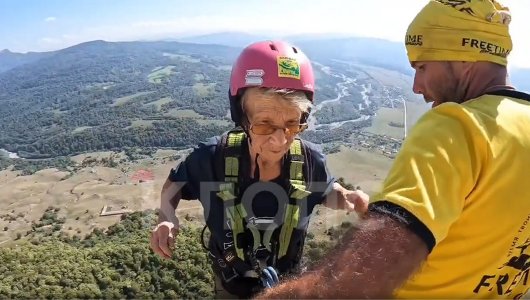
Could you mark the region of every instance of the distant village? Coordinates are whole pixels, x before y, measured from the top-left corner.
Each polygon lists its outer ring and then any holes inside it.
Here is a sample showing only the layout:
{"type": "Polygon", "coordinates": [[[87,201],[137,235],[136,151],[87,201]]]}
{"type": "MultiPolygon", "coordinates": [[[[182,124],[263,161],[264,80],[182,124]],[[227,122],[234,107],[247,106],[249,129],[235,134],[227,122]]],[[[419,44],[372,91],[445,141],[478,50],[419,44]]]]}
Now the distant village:
{"type": "Polygon", "coordinates": [[[399,139],[385,135],[379,135],[366,132],[359,132],[354,146],[358,146],[369,150],[373,150],[386,156],[393,159],[398,152],[401,147],[402,143],[402,139],[399,139]]]}
{"type": "Polygon", "coordinates": [[[355,133],[355,138],[352,138],[346,142],[347,141],[342,141],[338,143],[333,143],[324,147],[324,152],[328,154],[338,152],[340,151],[340,146],[343,145],[355,150],[368,150],[369,152],[376,153],[383,155],[393,160],[400,149],[402,144],[402,139],[399,139],[385,135],[380,135],[367,132],[359,131],[355,133]]]}

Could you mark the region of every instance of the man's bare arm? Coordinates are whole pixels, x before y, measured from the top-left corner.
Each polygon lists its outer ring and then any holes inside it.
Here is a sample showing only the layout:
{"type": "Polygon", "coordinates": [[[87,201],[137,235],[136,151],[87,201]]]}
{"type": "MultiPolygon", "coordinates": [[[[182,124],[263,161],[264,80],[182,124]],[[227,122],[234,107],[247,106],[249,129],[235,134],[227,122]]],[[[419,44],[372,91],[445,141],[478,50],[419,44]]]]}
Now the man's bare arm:
{"type": "Polygon", "coordinates": [[[350,230],[342,240],[339,246],[330,253],[315,270],[299,278],[287,281],[276,288],[270,289],[258,298],[390,298],[395,290],[403,284],[421,265],[428,255],[428,250],[424,241],[415,233],[409,230],[405,225],[386,215],[375,213],[369,213],[358,230],[350,230]]]}

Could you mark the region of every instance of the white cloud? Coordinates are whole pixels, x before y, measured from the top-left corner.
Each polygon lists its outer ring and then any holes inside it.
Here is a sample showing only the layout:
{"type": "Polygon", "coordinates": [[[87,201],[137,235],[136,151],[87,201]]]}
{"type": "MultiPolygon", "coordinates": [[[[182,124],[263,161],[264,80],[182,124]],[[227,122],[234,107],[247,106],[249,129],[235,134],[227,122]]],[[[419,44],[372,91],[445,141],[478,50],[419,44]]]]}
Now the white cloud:
{"type": "Polygon", "coordinates": [[[48,22],[54,22],[58,19],[55,17],[48,17],[43,21],[48,22]]]}
{"type": "Polygon", "coordinates": [[[62,44],[62,40],[61,39],[46,37],[42,38],[39,41],[41,44],[48,45],[55,47],[62,44]]]}
{"type": "Polygon", "coordinates": [[[88,27],[76,30],[76,32],[66,32],[56,37],[47,37],[40,40],[48,45],[40,44],[46,50],[55,50],[57,46],[66,47],[92,40],[121,41],[146,40],[169,38],[175,38],[192,35],[223,31],[236,31],[254,33],[260,30],[265,30],[268,32],[278,32],[283,34],[298,33],[300,28],[293,28],[289,31],[285,31],[286,24],[277,24],[274,26],[259,26],[262,24],[267,24],[268,19],[264,17],[260,21],[250,17],[242,17],[235,24],[231,17],[219,16],[197,16],[191,17],[181,18],[169,21],[143,21],[131,23],[123,23],[118,25],[108,26],[100,26],[88,27]]]}
{"type": "MultiPolygon", "coordinates": [[[[110,41],[119,41],[145,39],[167,38],[226,31],[232,31],[254,33],[267,33],[281,36],[285,35],[311,33],[333,33],[370,36],[370,33],[361,28],[353,29],[346,18],[330,22],[324,21],[315,23],[316,13],[306,18],[294,18],[298,21],[293,23],[292,18],[286,18],[279,16],[264,15],[260,16],[240,16],[236,19],[231,16],[197,16],[180,18],[168,21],[141,21],[110,26],[100,26],[85,28],[76,32],[62,35],[64,40],[78,40],[83,41],[99,39],[110,41]]],[[[387,33],[388,29],[381,28],[380,33],[387,33]]],[[[399,39],[394,38],[394,40],[401,40],[401,34],[399,39]]],[[[393,36],[387,34],[387,38],[393,36]]]]}
{"type": "MultiPolygon", "coordinates": [[[[183,17],[166,20],[142,20],[102,26],[91,26],[68,32],[63,32],[55,38],[53,43],[49,42],[39,45],[49,50],[70,46],[83,42],[100,39],[110,41],[155,40],[165,38],[172,38],[225,31],[234,31],[281,36],[294,34],[317,33],[334,33],[353,36],[363,36],[381,38],[399,42],[403,41],[403,36],[410,21],[425,3],[425,0],[410,0],[405,6],[402,1],[384,0],[364,3],[360,10],[357,1],[333,0],[334,6],[342,8],[326,12],[326,4],[316,0],[307,0],[311,3],[302,9],[290,11],[288,18],[274,10],[266,9],[258,14],[240,14],[236,16],[223,14],[217,15],[200,15],[183,17]]],[[[510,56],[511,64],[522,67],[530,67],[530,60],[527,55],[530,50],[530,42],[525,31],[528,26],[528,19],[521,16],[525,11],[529,11],[529,5],[510,0],[506,0],[509,5],[514,5],[514,19],[512,23],[511,30],[514,43],[514,50],[510,56]]],[[[48,17],[50,23],[56,17],[48,17]]]]}

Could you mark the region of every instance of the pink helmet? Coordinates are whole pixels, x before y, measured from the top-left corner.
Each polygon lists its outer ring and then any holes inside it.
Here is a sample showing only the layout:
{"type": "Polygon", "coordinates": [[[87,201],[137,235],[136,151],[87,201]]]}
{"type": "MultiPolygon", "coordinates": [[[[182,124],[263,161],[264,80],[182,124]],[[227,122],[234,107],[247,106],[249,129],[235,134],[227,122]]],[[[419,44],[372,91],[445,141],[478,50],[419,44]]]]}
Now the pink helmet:
{"type": "Polygon", "coordinates": [[[263,87],[296,90],[306,92],[310,101],[313,101],[314,89],[314,75],[310,61],[300,49],[282,41],[262,41],[247,46],[241,53],[233,65],[230,80],[230,87],[229,94],[232,120],[238,125],[241,125],[242,113],[240,102],[240,98],[245,88],[252,87],[263,87]]]}

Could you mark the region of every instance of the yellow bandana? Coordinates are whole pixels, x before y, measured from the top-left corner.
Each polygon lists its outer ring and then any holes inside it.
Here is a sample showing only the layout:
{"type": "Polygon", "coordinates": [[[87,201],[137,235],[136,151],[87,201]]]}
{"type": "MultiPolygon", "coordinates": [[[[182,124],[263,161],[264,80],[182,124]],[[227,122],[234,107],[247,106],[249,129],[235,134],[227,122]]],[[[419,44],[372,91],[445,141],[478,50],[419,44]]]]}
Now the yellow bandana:
{"type": "Polygon", "coordinates": [[[508,8],[501,5],[496,0],[431,0],[418,14],[409,26],[405,40],[409,61],[488,61],[507,66],[507,56],[513,48],[508,26],[511,20],[511,16],[508,8]]]}

